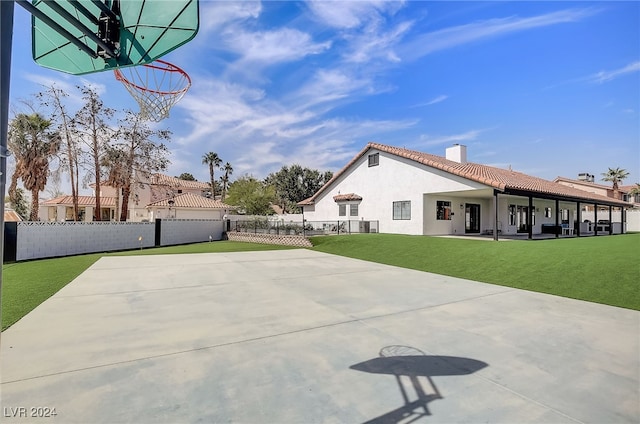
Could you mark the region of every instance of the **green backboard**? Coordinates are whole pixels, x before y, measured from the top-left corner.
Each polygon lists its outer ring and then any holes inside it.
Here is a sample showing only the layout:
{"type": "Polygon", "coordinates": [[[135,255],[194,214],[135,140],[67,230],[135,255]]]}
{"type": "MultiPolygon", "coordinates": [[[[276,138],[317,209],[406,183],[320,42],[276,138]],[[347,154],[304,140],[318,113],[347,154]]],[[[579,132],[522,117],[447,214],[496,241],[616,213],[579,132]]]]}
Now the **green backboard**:
{"type": "Polygon", "coordinates": [[[120,67],[142,65],[158,59],[194,38],[199,28],[199,0],[35,0],[31,3],[39,12],[39,17],[34,13],[32,18],[33,50],[33,59],[41,66],[77,75],[110,70],[120,67]],[[113,47],[114,55],[106,54],[100,46],[100,40],[113,47]],[[56,23],[63,29],[54,28],[56,23]],[[110,20],[109,15],[118,17],[110,20]],[[54,22],[47,22],[50,17],[54,22]]]}

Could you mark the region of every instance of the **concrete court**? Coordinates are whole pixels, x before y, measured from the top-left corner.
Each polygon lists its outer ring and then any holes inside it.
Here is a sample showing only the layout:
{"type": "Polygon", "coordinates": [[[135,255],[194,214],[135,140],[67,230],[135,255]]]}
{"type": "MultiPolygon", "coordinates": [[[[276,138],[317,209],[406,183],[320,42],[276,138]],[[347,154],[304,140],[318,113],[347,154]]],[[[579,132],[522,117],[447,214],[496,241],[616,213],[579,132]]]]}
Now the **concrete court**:
{"type": "Polygon", "coordinates": [[[283,251],[103,258],[2,335],[1,422],[118,423],[232,422],[237,423],[485,422],[496,423],[638,423],[640,398],[639,352],[640,312],[360,261],[303,249],[283,251]],[[398,345],[409,357],[379,358],[380,349],[398,345]],[[32,408],[55,408],[55,418],[31,418],[32,408]]]}

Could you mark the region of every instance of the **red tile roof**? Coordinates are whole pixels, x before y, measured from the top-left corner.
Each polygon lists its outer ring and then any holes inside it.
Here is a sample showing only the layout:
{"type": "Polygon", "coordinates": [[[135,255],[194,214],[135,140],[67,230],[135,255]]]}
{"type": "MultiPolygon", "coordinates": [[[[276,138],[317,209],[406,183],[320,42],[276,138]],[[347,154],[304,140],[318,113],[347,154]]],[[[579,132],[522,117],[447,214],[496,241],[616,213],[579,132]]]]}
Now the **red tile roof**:
{"type": "Polygon", "coordinates": [[[218,200],[215,200],[191,193],[183,193],[171,198],[166,198],[147,205],[147,208],[152,207],[169,207],[169,201],[173,199],[174,203],[170,206],[173,208],[188,208],[225,209],[233,209],[232,206],[225,204],[218,200]]]}
{"type": "Polygon", "coordinates": [[[627,203],[546,180],[514,171],[469,162],[461,163],[449,160],[443,157],[407,149],[375,143],[368,143],[363,150],[350,161],[343,169],[338,172],[322,187],[313,196],[298,203],[303,206],[313,204],[319,195],[329,187],[350,167],[371,149],[373,149],[411,160],[424,165],[492,187],[503,192],[512,193],[526,192],[526,193],[568,198],[572,200],[593,201],[603,204],[610,204],[619,206],[628,205],[627,203]]]}
{"type": "Polygon", "coordinates": [[[209,183],[194,181],[182,180],[177,178],[162,174],[154,174],[151,178],[151,184],[167,186],[178,188],[192,189],[209,190],[211,188],[209,183]]]}
{"type": "Polygon", "coordinates": [[[335,202],[344,201],[357,201],[362,200],[362,197],[356,194],[352,193],[347,193],[349,194],[339,194],[333,197],[333,198],[335,202]]]}
{"type": "MultiPolygon", "coordinates": [[[[64,195],[43,202],[39,205],[44,206],[54,206],[58,205],[73,206],[73,197],[69,195],[64,195]]],[[[78,196],[78,202],[79,206],[95,206],[96,202],[96,196],[78,196]]],[[[101,207],[116,207],[116,197],[101,197],[101,207]]]]}

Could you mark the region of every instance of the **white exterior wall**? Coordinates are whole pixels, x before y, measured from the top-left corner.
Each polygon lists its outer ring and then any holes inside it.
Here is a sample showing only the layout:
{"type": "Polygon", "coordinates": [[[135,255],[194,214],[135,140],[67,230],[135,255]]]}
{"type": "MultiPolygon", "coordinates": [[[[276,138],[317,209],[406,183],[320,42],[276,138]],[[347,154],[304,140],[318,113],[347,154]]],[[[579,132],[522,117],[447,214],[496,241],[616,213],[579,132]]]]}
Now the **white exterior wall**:
{"type": "MultiPolygon", "coordinates": [[[[427,215],[425,213],[423,193],[460,192],[487,188],[488,187],[417,163],[413,161],[371,149],[342,175],[323,193],[317,198],[314,206],[304,206],[304,218],[309,221],[366,220],[379,220],[379,232],[420,235],[427,234],[449,234],[450,222],[436,227],[424,227],[432,210],[435,222],[435,199],[433,206],[427,204],[427,215]],[[354,193],[362,197],[362,201],[345,203],[359,203],[358,217],[349,216],[349,208],[347,208],[347,216],[338,216],[338,204],[334,201],[333,195],[354,193]],[[393,201],[411,201],[411,220],[393,220],[393,201]],[[368,167],[368,155],[379,153],[379,165],[368,167]]],[[[447,200],[445,194],[440,200],[447,200]]],[[[461,227],[464,231],[464,220],[461,227]]]]}

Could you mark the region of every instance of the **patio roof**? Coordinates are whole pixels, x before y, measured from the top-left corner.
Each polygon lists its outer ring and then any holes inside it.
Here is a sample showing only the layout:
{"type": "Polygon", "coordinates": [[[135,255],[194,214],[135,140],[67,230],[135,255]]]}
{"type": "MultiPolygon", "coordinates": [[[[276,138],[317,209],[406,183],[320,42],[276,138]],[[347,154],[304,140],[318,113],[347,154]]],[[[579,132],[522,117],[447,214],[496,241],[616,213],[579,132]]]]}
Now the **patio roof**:
{"type": "Polygon", "coordinates": [[[371,142],[329,181],[311,197],[298,203],[301,206],[314,204],[315,200],[337,180],[348,169],[362,157],[373,149],[416,162],[466,179],[484,184],[506,194],[521,196],[529,196],[592,203],[615,206],[629,206],[629,203],[577,189],[547,180],[508,169],[504,169],[470,162],[460,163],[439,156],[402,148],[371,142]]]}

